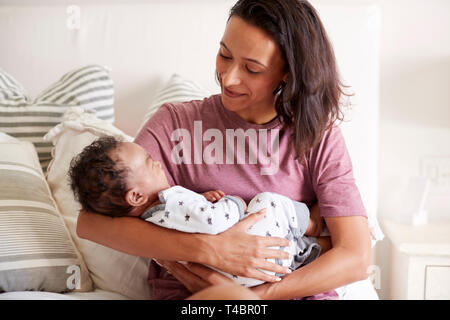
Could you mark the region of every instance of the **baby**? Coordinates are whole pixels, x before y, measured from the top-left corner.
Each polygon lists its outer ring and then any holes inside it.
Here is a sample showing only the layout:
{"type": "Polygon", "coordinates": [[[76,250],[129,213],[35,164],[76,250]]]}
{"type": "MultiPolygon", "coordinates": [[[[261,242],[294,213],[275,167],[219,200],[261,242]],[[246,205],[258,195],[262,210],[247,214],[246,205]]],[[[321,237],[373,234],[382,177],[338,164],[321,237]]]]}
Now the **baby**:
{"type": "MultiPolygon", "coordinates": [[[[85,210],[114,217],[127,216],[135,216],[163,227],[175,229],[183,232],[216,234],[223,232],[248,215],[266,209],[265,218],[256,223],[248,232],[255,235],[284,237],[290,240],[290,246],[281,248],[290,253],[290,260],[276,260],[275,262],[292,270],[308,263],[318,257],[321,251],[317,238],[305,236],[317,234],[318,218],[311,220],[308,207],[304,204],[275,193],[266,192],[256,195],[247,206],[244,200],[238,196],[226,195],[220,190],[210,191],[200,194],[179,186],[170,187],[160,162],[154,161],[140,145],[129,142],[123,142],[108,136],[96,140],[71,161],[69,173],[71,186],[76,198],[85,210]]],[[[249,287],[261,284],[260,280],[235,276],[220,272],[238,283],[249,287]]]]}

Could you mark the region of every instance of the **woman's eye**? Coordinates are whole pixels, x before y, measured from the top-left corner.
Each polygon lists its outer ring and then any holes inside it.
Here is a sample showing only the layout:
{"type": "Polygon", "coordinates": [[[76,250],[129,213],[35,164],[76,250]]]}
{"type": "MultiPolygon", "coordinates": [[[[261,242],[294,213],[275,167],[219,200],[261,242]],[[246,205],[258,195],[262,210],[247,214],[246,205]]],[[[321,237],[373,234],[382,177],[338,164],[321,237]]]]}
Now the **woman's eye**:
{"type": "Polygon", "coordinates": [[[231,57],[228,57],[220,53],[219,55],[224,59],[227,60],[231,60],[231,57]]]}
{"type": "Polygon", "coordinates": [[[256,71],[253,71],[246,66],[246,70],[251,74],[257,74],[260,72],[256,71]]]}

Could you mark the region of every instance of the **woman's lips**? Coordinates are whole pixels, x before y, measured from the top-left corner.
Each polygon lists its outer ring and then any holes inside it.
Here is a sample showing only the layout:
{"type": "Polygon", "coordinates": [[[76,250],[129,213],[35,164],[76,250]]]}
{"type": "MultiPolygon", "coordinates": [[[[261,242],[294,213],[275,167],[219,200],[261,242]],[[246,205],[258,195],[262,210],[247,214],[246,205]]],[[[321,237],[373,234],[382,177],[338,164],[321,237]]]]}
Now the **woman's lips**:
{"type": "Polygon", "coordinates": [[[237,93],[230,90],[226,88],[224,88],[224,92],[228,97],[233,98],[237,98],[245,95],[243,94],[237,93]]]}

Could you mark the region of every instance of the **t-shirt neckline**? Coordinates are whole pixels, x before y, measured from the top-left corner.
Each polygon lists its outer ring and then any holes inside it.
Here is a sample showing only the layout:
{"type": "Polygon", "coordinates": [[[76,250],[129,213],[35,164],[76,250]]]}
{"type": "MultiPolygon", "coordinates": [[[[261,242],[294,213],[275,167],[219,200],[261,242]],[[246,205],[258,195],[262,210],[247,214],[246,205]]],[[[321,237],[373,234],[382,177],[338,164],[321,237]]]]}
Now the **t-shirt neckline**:
{"type": "Polygon", "coordinates": [[[247,129],[253,128],[254,129],[273,129],[281,125],[280,116],[276,117],[267,123],[263,124],[257,124],[251,123],[246,121],[241,118],[235,113],[226,109],[222,103],[221,94],[217,94],[214,98],[215,98],[220,110],[225,116],[233,127],[247,129]]]}

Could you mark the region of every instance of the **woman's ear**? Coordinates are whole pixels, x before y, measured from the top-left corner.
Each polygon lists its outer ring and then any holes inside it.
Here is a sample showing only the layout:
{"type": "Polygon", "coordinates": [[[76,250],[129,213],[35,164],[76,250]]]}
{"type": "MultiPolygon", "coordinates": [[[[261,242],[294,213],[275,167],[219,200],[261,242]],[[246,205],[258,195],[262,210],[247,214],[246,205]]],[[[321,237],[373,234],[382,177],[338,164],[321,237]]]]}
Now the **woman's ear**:
{"type": "Polygon", "coordinates": [[[135,207],[143,205],[147,202],[148,198],[147,195],[146,195],[137,188],[133,188],[127,192],[126,195],[126,200],[129,205],[135,207]]]}
{"type": "Polygon", "coordinates": [[[286,84],[288,82],[289,74],[287,71],[283,77],[283,82],[286,84]]]}

